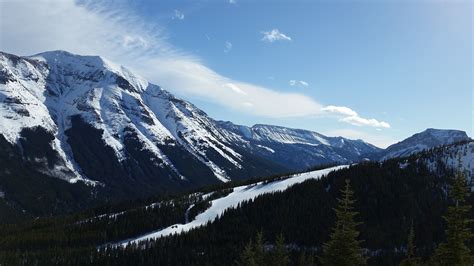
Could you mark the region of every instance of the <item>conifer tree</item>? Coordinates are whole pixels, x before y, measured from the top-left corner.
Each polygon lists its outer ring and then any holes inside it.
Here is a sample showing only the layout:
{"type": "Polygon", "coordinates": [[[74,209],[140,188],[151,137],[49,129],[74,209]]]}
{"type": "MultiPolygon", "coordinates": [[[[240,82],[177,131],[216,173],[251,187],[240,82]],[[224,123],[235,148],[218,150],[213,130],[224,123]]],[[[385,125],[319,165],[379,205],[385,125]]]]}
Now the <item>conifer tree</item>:
{"type": "Polygon", "coordinates": [[[240,266],[258,266],[258,265],[255,260],[254,244],[253,246],[251,239],[248,244],[245,247],[241,255],[239,260],[236,264],[240,266]]]}
{"type": "Polygon", "coordinates": [[[276,241],[274,249],[272,253],[271,252],[271,257],[270,261],[272,266],[284,266],[288,265],[289,261],[289,255],[286,247],[284,242],[284,238],[282,234],[279,234],[276,239],[276,241]]]}
{"type": "Polygon", "coordinates": [[[306,266],[306,255],[304,251],[301,251],[298,258],[298,264],[296,265],[302,266],[306,266]]]}
{"type": "Polygon", "coordinates": [[[254,253],[255,261],[257,265],[265,265],[265,257],[264,244],[264,240],[262,232],[258,232],[255,239],[254,249],[254,253]]]}
{"type": "Polygon", "coordinates": [[[311,253],[307,255],[306,262],[306,266],[312,266],[316,265],[313,254],[311,253]]]}
{"type": "Polygon", "coordinates": [[[470,249],[467,245],[472,238],[473,235],[470,227],[472,220],[468,218],[468,213],[472,206],[466,203],[466,199],[470,193],[470,188],[467,183],[465,176],[461,169],[461,163],[459,162],[460,167],[459,167],[454,176],[451,187],[450,186],[449,196],[452,202],[452,205],[448,207],[447,214],[443,217],[447,226],[445,233],[446,238],[445,242],[440,244],[436,250],[434,259],[438,265],[456,265],[461,266],[474,264],[474,258],[470,249]]]}
{"type": "Polygon", "coordinates": [[[299,255],[298,261],[297,265],[302,266],[313,266],[315,265],[313,255],[310,253],[304,252],[306,251],[301,251],[299,255]]]}
{"type": "Polygon", "coordinates": [[[407,252],[407,257],[403,260],[401,261],[400,266],[416,266],[420,265],[420,258],[416,257],[415,256],[415,249],[414,240],[415,236],[413,224],[412,224],[408,235],[407,252]]]}
{"type": "Polygon", "coordinates": [[[366,259],[362,252],[360,245],[361,241],[357,240],[359,233],[356,228],[360,223],[355,222],[354,217],[359,213],[354,211],[353,203],[356,201],[352,199],[354,193],[351,189],[349,180],[346,178],[346,186],[341,190],[342,196],[338,200],[338,205],[335,209],[336,217],[336,223],[332,230],[329,241],[323,245],[323,254],[321,258],[321,264],[329,266],[335,265],[339,266],[366,265],[366,259]]]}

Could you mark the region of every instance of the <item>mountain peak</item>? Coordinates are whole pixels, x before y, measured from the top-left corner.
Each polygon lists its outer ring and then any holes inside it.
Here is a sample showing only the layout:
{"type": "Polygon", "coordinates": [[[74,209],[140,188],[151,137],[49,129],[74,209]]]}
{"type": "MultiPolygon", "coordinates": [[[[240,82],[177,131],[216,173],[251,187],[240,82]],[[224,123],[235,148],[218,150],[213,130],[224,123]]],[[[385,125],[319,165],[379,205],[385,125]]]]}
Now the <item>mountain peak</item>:
{"type": "Polygon", "coordinates": [[[53,51],[49,51],[37,54],[26,58],[46,63],[48,66],[49,70],[53,76],[70,76],[77,77],[83,80],[95,80],[100,79],[105,80],[100,76],[107,75],[111,83],[115,83],[120,87],[131,91],[140,92],[145,91],[148,86],[148,82],[142,77],[134,73],[125,67],[115,63],[103,57],[94,55],[79,55],[61,50],[57,50],[53,51]]]}
{"type": "Polygon", "coordinates": [[[468,138],[468,136],[466,132],[465,131],[450,129],[443,129],[429,128],[424,131],[418,134],[431,134],[432,136],[439,137],[444,137],[449,135],[454,136],[456,136],[468,138]]]}
{"type": "Polygon", "coordinates": [[[94,55],[80,55],[72,53],[67,51],[61,50],[54,50],[52,51],[48,51],[36,54],[27,58],[29,58],[45,62],[49,64],[73,64],[79,66],[85,64],[96,67],[103,67],[106,65],[105,61],[106,61],[103,57],[94,55]]]}
{"type": "Polygon", "coordinates": [[[428,149],[440,146],[447,145],[459,142],[471,140],[465,132],[460,130],[429,128],[419,133],[417,133],[406,139],[390,146],[385,150],[385,155],[381,158],[384,160],[396,157],[401,157],[408,156],[417,152],[428,149]]]}

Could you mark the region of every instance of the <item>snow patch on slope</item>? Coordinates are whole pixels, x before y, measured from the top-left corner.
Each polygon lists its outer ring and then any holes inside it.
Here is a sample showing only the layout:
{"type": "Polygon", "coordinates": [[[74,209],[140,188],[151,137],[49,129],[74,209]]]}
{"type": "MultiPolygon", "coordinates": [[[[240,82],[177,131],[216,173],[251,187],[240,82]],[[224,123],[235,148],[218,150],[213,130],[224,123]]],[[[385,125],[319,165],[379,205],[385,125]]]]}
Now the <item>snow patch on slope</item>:
{"type": "Polygon", "coordinates": [[[254,184],[236,187],[233,190],[233,192],[224,197],[211,201],[211,207],[202,213],[196,216],[194,220],[185,224],[176,224],[160,230],[139,237],[115,244],[114,246],[121,246],[125,247],[133,243],[137,244],[142,241],[155,239],[176,234],[184,233],[198,227],[203,226],[209,222],[213,221],[218,217],[223,214],[226,209],[236,207],[239,203],[256,198],[257,197],[264,194],[283,191],[294,185],[310,179],[317,179],[331,172],[348,167],[348,165],[344,165],[306,173],[298,174],[286,179],[265,184],[261,182],[254,184]]]}

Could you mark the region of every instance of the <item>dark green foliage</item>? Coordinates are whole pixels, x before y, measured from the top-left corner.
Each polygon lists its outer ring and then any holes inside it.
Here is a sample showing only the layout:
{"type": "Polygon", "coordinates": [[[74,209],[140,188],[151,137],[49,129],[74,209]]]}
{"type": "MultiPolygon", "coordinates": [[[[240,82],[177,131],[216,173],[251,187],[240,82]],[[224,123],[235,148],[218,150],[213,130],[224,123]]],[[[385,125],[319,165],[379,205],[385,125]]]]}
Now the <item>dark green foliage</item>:
{"type": "Polygon", "coordinates": [[[258,264],[256,261],[256,257],[254,249],[254,243],[253,245],[252,241],[249,241],[247,245],[243,248],[245,249],[243,250],[239,260],[236,264],[240,266],[259,266],[263,264],[258,264]]]}
{"type": "MultiPolygon", "coordinates": [[[[350,177],[355,194],[360,195],[354,206],[361,214],[356,217],[364,223],[359,227],[369,259],[368,265],[398,265],[406,253],[399,249],[406,246],[407,228],[415,221],[417,253],[424,260],[434,252],[434,244],[443,241],[443,221],[441,217],[448,207],[444,190],[449,172],[439,168],[436,176],[415,158],[406,167],[401,168],[398,161],[391,160],[383,163],[364,163],[331,173],[319,180],[310,180],[282,192],[264,195],[228,210],[220,217],[205,227],[199,228],[182,235],[175,235],[130,246],[125,249],[107,249],[96,253],[96,246],[106,243],[108,235],[118,239],[124,239],[140,232],[156,230],[184,220],[184,212],[190,205],[201,201],[184,200],[166,213],[157,214],[154,219],[170,217],[170,220],[154,224],[143,221],[151,213],[123,216],[124,220],[117,222],[125,226],[114,229],[115,220],[105,217],[103,221],[95,220],[85,226],[75,223],[99,214],[120,212],[125,209],[133,209],[146,205],[149,201],[130,203],[95,210],[95,215],[42,219],[22,225],[0,227],[0,261],[7,265],[18,265],[18,260],[27,259],[32,264],[45,265],[229,265],[238,260],[250,238],[256,243],[255,235],[260,231],[268,240],[262,242],[267,254],[271,252],[276,242],[275,236],[283,232],[291,265],[299,264],[303,251],[309,266],[314,257],[321,254],[323,242],[329,238],[331,225],[335,224],[333,210],[337,204],[336,199],[344,185],[344,178],[350,177]],[[112,232],[104,235],[103,231],[112,232]]],[[[467,202],[471,204],[473,199],[469,197],[467,202]]],[[[275,177],[273,182],[278,182],[279,177],[275,177]]],[[[202,189],[207,193],[211,189],[202,189]]]]}
{"type": "Polygon", "coordinates": [[[285,245],[284,238],[282,234],[279,234],[276,239],[276,241],[275,245],[273,249],[270,253],[270,256],[269,261],[270,261],[269,265],[278,266],[284,266],[288,265],[289,261],[289,256],[288,251],[285,245]]]}
{"type": "Polygon", "coordinates": [[[413,225],[412,223],[408,236],[407,251],[407,253],[406,258],[401,261],[400,266],[416,266],[420,265],[420,258],[416,257],[415,254],[415,247],[414,243],[415,235],[413,225]]]}
{"type": "Polygon", "coordinates": [[[255,243],[251,239],[245,246],[236,264],[246,266],[250,265],[259,266],[264,266],[268,265],[275,266],[287,266],[290,262],[289,253],[285,244],[283,235],[279,234],[276,239],[276,241],[269,251],[265,251],[263,236],[261,232],[258,232],[255,238],[255,243]]]}
{"type": "Polygon", "coordinates": [[[360,233],[358,232],[356,228],[360,223],[355,222],[355,217],[359,213],[354,211],[354,203],[353,196],[354,192],[351,190],[349,181],[347,178],[345,188],[340,192],[342,193],[341,198],[338,199],[338,205],[335,209],[336,217],[336,222],[332,230],[329,241],[323,244],[323,254],[321,257],[321,263],[324,265],[338,265],[342,266],[359,265],[366,265],[366,260],[360,246],[361,241],[358,238],[360,233]]]}
{"type": "Polygon", "coordinates": [[[255,263],[256,261],[257,265],[265,265],[266,260],[265,256],[264,241],[265,243],[262,232],[258,232],[255,238],[254,251],[255,259],[255,263]]]}
{"type": "Polygon", "coordinates": [[[467,183],[464,174],[461,170],[458,170],[454,176],[450,189],[449,194],[452,205],[449,206],[445,216],[443,216],[447,226],[445,231],[446,241],[440,244],[437,249],[434,260],[439,265],[457,265],[461,266],[473,265],[474,261],[471,250],[468,245],[473,236],[471,226],[472,220],[467,217],[471,208],[470,204],[466,203],[466,200],[470,193],[470,188],[467,183]]]}

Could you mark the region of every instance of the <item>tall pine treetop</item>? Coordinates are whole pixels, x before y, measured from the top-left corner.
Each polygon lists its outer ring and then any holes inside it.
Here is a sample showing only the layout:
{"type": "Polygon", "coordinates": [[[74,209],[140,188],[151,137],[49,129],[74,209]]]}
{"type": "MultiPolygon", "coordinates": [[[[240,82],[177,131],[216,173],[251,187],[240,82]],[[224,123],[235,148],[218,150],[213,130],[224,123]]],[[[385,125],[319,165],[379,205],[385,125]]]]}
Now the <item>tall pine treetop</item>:
{"type": "Polygon", "coordinates": [[[335,265],[345,265],[349,266],[354,265],[366,265],[366,258],[363,254],[363,250],[360,246],[361,241],[358,240],[359,234],[356,228],[360,223],[356,222],[353,218],[359,213],[354,211],[354,207],[353,206],[355,201],[353,198],[354,193],[351,188],[349,180],[347,178],[344,189],[340,192],[342,193],[341,198],[338,199],[338,206],[334,209],[336,214],[336,223],[332,230],[329,241],[323,245],[323,254],[321,258],[321,263],[328,266],[335,265]]]}
{"type": "Polygon", "coordinates": [[[468,244],[472,240],[473,236],[471,228],[472,219],[467,218],[472,205],[466,204],[466,198],[469,196],[470,188],[464,174],[461,170],[461,165],[459,162],[459,168],[455,173],[449,193],[450,200],[452,201],[451,206],[449,206],[446,215],[443,217],[446,222],[447,227],[445,231],[446,241],[438,246],[434,259],[437,265],[446,265],[471,266],[474,262],[474,258],[471,250],[468,244]]]}

